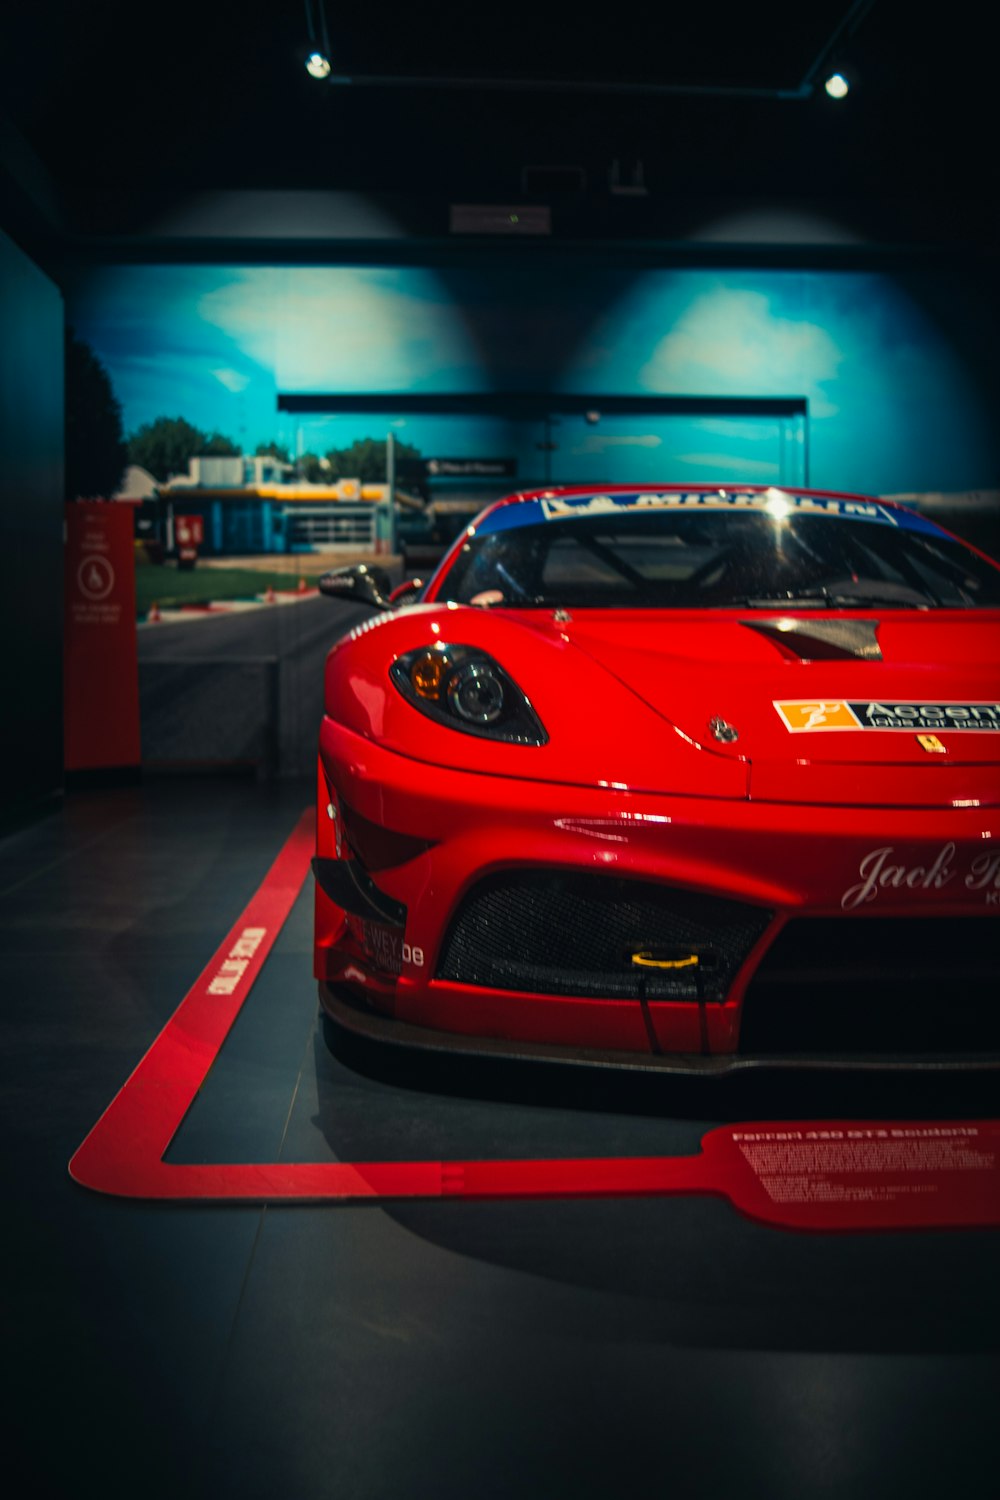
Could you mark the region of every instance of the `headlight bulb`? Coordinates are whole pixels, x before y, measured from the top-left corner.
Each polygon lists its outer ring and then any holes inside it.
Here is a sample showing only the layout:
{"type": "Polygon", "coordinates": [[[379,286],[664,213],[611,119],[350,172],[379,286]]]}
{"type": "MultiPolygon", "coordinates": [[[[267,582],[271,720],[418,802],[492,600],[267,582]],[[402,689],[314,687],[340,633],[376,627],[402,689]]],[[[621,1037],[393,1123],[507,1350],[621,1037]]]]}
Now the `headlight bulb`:
{"type": "Polygon", "coordinates": [[[473,661],[460,667],[452,676],[448,684],[447,693],[449,704],[460,717],[468,722],[485,725],[494,723],[502,716],[504,701],[503,683],[487,662],[473,661]]]}

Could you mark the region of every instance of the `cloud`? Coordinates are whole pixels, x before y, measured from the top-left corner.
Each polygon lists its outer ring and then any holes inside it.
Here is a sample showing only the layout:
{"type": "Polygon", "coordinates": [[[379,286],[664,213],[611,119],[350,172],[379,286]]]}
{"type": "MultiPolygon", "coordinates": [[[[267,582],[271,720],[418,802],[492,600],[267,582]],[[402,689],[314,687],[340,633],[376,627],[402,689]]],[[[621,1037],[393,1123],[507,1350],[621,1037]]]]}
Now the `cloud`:
{"type": "Polygon", "coordinates": [[[777,464],[773,461],[758,459],[748,459],[737,454],[703,452],[672,455],[671,463],[683,464],[693,467],[707,474],[720,470],[735,472],[747,477],[752,474],[777,479],[777,464]]]}
{"type": "Polygon", "coordinates": [[[216,368],[209,371],[230,393],[238,394],[245,390],[250,383],[250,377],[228,368],[216,368]]]}
{"type": "Polygon", "coordinates": [[[662,446],[662,438],[653,434],[617,436],[594,434],[586,437],[583,442],[570,450],[575,454],[585,454],[602,453],[611,448],[626,447],[656,448],[662,446]]]}
{"type": "Polygon", "coordinates": [[[752,416],[729,419],[720,419],[704,417],[698,419],[699,430],[703,435],[734,439],[741,442],[760,443],[774,443],[776,419],[752,416]]]}
{"type": "Polygon", "coordinates": [[[431,386],[447,366],[475,366],[475,350],[457,314],[433,274],[425,271],[342,267],[299,267],[295,268],[249,268],[229,272],[222,283],[202,293],[197,304],[198,317],[227,335],[245,356],[274,371],[278,388],[287,391],[393,391],[431,386]]]}
{"type": "Polygon", "coordinates": [[[638,373],[641,387],[663,393],[748,396],[773,395],[809,397],[812,415],[828,415],[834,410],[822,388],[836,379],[844,354],[826,328],[801,318],[780,316],[773,311],[771,299],[760,291],[731,289],[721,284],[693,300],[667,334],[662,337],[638,373]]]}

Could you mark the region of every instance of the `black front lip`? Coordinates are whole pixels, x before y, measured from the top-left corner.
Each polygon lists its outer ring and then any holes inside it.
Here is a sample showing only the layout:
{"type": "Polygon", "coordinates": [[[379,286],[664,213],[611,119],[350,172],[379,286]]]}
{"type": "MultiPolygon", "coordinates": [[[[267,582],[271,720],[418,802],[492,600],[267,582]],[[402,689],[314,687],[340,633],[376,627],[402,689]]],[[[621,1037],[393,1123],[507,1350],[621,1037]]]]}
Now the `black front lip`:
{"type": "Polygon", "coordinates": [[[449,1033],[396,1020],[369,1008],[346,987],[319,981],[319,997],[327,1014],[347,1031],[371,1041],[397,1047],[434,1053],[603,1068],[627,1072],[681,1076],[721,1077],[761,1070],[796,1072],[927,1074],[979,1073],[1000,1070],[1000,1054],[947,1055],[933,1054],[727,1054],[708,1056],[693,1054],[645,1054],[569,1047],[449,1033]]]}

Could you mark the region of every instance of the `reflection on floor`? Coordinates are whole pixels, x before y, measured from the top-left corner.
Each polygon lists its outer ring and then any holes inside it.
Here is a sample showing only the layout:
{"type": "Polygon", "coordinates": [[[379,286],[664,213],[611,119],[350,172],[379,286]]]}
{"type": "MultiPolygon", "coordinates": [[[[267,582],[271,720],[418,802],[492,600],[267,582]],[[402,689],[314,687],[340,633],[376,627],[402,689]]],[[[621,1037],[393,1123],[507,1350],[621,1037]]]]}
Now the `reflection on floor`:
{"type": "MultiPolygon", "coordinates": [[[[97,1197],[70,1183],[64,1164],[238,917],[310,795],[306,785],[176,781],[73,797],[63,812],[0,843],[5,1138],[9,1157],[7,1362],[15,1376],[9,1427],[30,1495],[75,1494],[83,1477],[112,1495],[138,1484],[148,1494],[483,1496],[640,1493],[868,1496],[899,1485],[915,1495],[988,1493],[999,1303],[996,1232],[802,1237],[762,1228],[713,1199],[283,1207],[149,1205],[97,1197]]],[[[304,894],[168,1156],[179,1161],[306,1161],[689,1153],[720,1120],[811,1115],[971,1116],[995,1112],[988,1079],[971,1087],[951,1080],[658,1080],[399,1057],[334,1034],[320,1022],[309,972],[310,910],[304,894]]]]}

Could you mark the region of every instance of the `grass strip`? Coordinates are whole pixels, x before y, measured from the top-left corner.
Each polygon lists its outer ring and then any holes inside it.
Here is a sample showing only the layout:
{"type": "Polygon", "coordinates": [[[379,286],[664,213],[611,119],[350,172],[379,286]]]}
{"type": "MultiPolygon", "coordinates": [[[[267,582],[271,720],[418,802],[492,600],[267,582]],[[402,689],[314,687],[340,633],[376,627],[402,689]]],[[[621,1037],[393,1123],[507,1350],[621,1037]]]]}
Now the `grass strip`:
{"type": "Polygon", "coordinates": [[[254,598],[271,587],[278,591],[295,591],[301,576],[309,587],[314,587],[323,569],[314,566],[295,573],[268,570],[211,568],[180,571],[174,565],[149,565],[136,566],[136,609],[138,618],[145,618],[154,602],[162,608],[173,608],[185,605],[204,605],[212,602],[254,598]]]}

